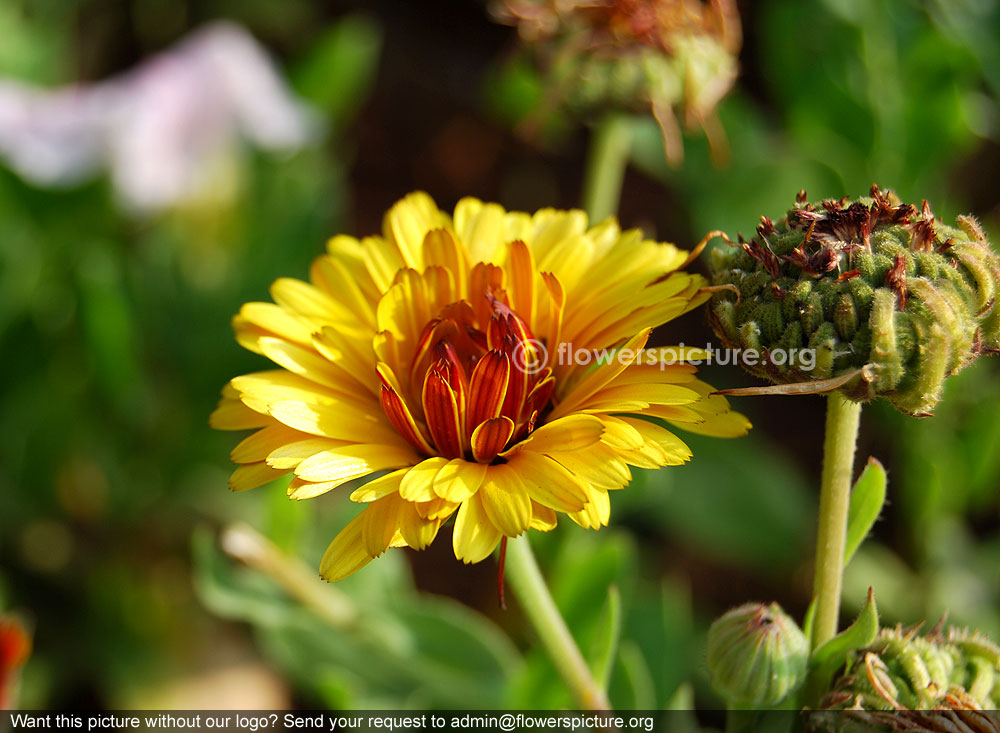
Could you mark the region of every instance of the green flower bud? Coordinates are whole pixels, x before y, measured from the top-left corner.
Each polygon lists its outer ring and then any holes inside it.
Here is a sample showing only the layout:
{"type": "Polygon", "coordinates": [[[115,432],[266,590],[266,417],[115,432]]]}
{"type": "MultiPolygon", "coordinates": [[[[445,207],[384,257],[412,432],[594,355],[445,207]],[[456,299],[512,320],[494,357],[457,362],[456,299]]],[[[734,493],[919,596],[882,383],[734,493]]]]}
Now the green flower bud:
{"type": "Polygon", "coordinates": [[[730,610],[713,623],[708,632],[707,659],[713,687],[726,701],[731,708],[775,706],[801,685],[806,674],[809,651],[808,643],[803,633],[791,618],[775,603],[768,605],[750,603],[730,610]]]}
{"type": "Polygon", "coordinates": [[[920,207],[901,203],[893,193],[873,187],[868,197],[807,204],[801,191],[796,204],[777,224],[764,217],[754,239],[712,252],[711,267],[715,290],[708,313],[715,332],[731,348],[759,348],[765,358],[744,368],[779,385],[797,385],[785,391],[804,392],[803,383],[824,381],[813,391],[840,389],[847,398],[861,402],[883,396],[902,412],[913,415],[929,415],[940,398],[945,379],[982,355],[1000,350],[1000,262],[975,219],[960,216],[955,227],[935,219],[926,200],[920,207]],[[815,360],[786,358],[793,349],[815,349],[815,360]],[[774,349],[783,349],[785,359],[769,358],[774,349]],[[800,325],[798,331],[786,327],[791,321],[800,325]]]}

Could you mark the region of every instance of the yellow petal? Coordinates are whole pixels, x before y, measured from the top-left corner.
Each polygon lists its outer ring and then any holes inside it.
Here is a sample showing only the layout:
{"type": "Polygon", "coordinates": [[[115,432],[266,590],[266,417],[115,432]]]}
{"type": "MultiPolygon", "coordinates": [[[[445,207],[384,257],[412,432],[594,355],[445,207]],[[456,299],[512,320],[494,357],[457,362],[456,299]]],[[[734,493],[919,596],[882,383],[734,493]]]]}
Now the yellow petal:
{"type": "Polygon", "coordinates": [[[415,505],[409,502],[403,502],[399,510],[399,529],[402,537],[408,546],[416,550],[425,549],[434,539],[441,524],[441,520],[431,519],[426,519],[420,516],[415,505]]]}
{"type": "Polygon", "coordinates": [[[515,240],[509,244],[507,270],[510,276],[510,289],[512,293],[512,305],[514,309],[525,322],[531,324],[534,320],[534,302],[536,287],[536,274],[537,270],[531,250],[523,241],[515,240]]]}
{"type": "Polygon", "coordinates": [[[624,417],[623,421],[634,427],[643,436],[645,443],[653,443],[663,452],[664,460],[664,465],[680,465],[690,460],[692,453],[689,447],[678,437],[666,429],[647,421],[638,418],[624,417]]]}
{"type": "Polygon", "coordinates": [[[438,497],[433,490],[433,481],[438,472],[448,463],[448,459],[439,456],[435,456],[424,460],[409,469],[402,478],[399,489],[399,493],[402,498],[410,502],[423,501],[429,501],[438,497]]]}
{"type": "Polygon", "coordinates": [[[301,462],[296,470],[296,475],[303,480],[321,482],[347,480],[360,477],[376,471],[399,468],[416,462],[416,457],[411,449],[369,444],[358,444],[316,454],[301,462]]]}
{"type": "Polygon", "coordinates": [[[209,417],[209,423],[212,428],[223,430],[242,430],[266,427],[273,423],[273,419],[266,415],[261,414],[249,408],[237,399],[223,398],[216,409],[209,417]]]}
{"type": "Polygon", "coordinates": [[[238,314],[233,317],[231,322],[237,342],[245,348],[255,353],[261,354],[263,353],[259,345],[259,340],[264,337],[271,337],[275,334],[251,323],[241,315],[238,314]]]}
{"type": "Polygon", "coordinates": [[[454,214],[454,225],[457,236],[467,249],[471,262],[475,263],[480,262],[495,263],[501,253],[501,247],[507,240],[503,239],[505,210],[496,203],[486,203],[474,198],[468,197],[462,199],[457,203],[454,214]]]}
{"type": "Polygon", "coordinates": [[[564,285],[568,292],[572,294],[592,263],[594,253],[593,242],[583,234],[573,234],[557,242],[546,252],[542,253],[536,245],[535,250],[538,255],[538,267],[541,271],[554,273],[564,285]]]}
{"type": "Polygon", "coordinates": [[[644,444],[642,448],[628,451],[619,451],[620,454],[630,465],[646,469],[657,469],[667,464],[666,456],[663,450],[657,445],[651,442],[644,444]]]}
{"type": "Polygon", "coordinates": [[[474,494],[479,488],[486,474],[487,466],[479,463],[466,461],[462,459],[453,459],[440,469],[433,481],[433,490],[440,498],[453,502],[460,503],[474,494]]]}
{"type": "Polygon", "coordinates": [[[416,270],[401,270],[396,274],[393,284],[381,298],[377,307],[377,316],[378,330],[392,333],[401,358],[406,365],[410,363],[423,330],[429,321],[437,313],[431,313],[425,281],[416,270]]]}
{"type": "Polygon", "coordinates": [[[231,382],[240,400],[250,408],[258,412],[267,413],[270,405],[275,402],[285,400],[293,400],[313,404],[335,405],[343,404],[356,409],[371,410],[375,402],[365,393],[359,394],[351,389],[349,384],[340,385],[335,389],[284,369],[279,369],[254,373],[235,377],[231,382]]]}
{"type": "Polygon", "coordinates": [[[555,528],[557,524],[557,515],[555,511],[536,502],[532,502],[532,518],[529,527],[535,530],[546,532],[555,528]]]}
{"type": "Polygon", "coordinates": [[[621,412],[627,410],[636,410],[635,405],[641,405],[643,408],[650,405],[686,405],[699,401],[699,394],[686,386],[671,384],[630,384],[619,386],[611,386],[600,391],[578,409],[590,412],[621,412]]]}
{"type": "Polygon", "coordinates": [[[650,330],[646,329],[632,338],[616,351],[608,351],[609,358],[606,362],[588,370],[572,386],[551,414],[549,419],[556,419],[561,416],[570,414],[609,384],[639,358],[639,353],[648,340],[650,330]],[[627,354],[630,359],[624,359],[627,354]]]}
{"type": "Polygon", "coordinates": [[[387,238],[391,237],[397,246],[404,261],[408,267],[419,268],[423,267],[422,256],[422,247],[425,236],[430,230],[444,227],[449,223],[446,216],[440,211],[431,197],[422,191],[410,194],[395,204],[386,215],[385,234],[387,238]]]}
{"type": "Polygon", "coordinates": [[[525,451],[544,453],[552,451],[562,451],[583,450],[599,441],[604,429],[601,420],[591,415],[573,414],[543,425],[535,430],[526,438],[501,455],[506,456],[525,451]]]}
{"type": "Polygon", "coordinates": [[[354,266],[352,276],[352,268],[341,258],[324,255],[315,259],[310,271],[310,278],[320,289],[346,309],[367,329],[374,332],[376,327],[374,305],[377,301],[377,292],[369,277],[362,277],[363,267],[354,266]]]}
{"type": "Polygon", "coordinates": [[[581,452],[552,454],[550,457],[557,461],[582,482],[607,490],[621,489],[628,484],[632,477],[625,459],[615,450],[607,446],[600,446],[581,452]]]}
{"type": "Polygon", "coordinates": [[[362,535],[364,525],[367,521],[363,513],[350,522],[334,539],[328,547],[324,554],[320,564],[320,575],[329,582],[334,582],[342,579],[356,572],[369,563],[373,557],[367,551],[362,535]]]}
{"type": "Polygon", "coordinates": [[[478,493],[484,509],[492,524],[506,536],[513,537],[520,535],[528,528],[531,520],[531,501],[524,486],[519,479],[518,474],[506,465],[489,466],[487,474],[478,493]]]}
{"type": "Polygon", "coordinates": [[[240,310],[240,316],[251,324],[280,337],[303,344],[310,344],[312,329],[305,320],[294,316],[280,306],[272,303],[257,302],[245,303],[240,310]]]}
{"type": "Polygon", "coordinates": [[[280,424],[274,424],[257,431],[240,442],[230,453],[230,459],[235,463],[248,463],[264,461],[272,451],[284,445],[309,437],[305,434],[280,424]]]}
{"type": "Polygon", "coordinates": [[[581,511],[567,514],[572,520],[585,529],[596,529],[607,525],[610,515],[610,503],[608,491],[592,487],[589,491],[590,500],[581,511]]]}
{"type": "Polygon", "coordinates": [[[362,528],[362,540],[367,554],[373,557],[378,557],[389,547],[397,531],[399,504],[398,496],[390,495],[377,500],[370,504],[361,515],[365,519],[362,528]]]}
{"type": "MultiPolygon", "coordinates": [[[[532,248],[536,259],[539,263],[543,262],[549,254],[551,250],[564,241],[584,234],[587,229],[587,215],[581,210],[562,211],[551,208],[547,208],[538,211],[532,217],[530,234],[523,238],[532,248]]],[[[540,263],[539,269],[546,270],[540,263]]]]}
{"type": "Polygon", "coordinates": [[[720,414],[707,416],[701,421],[696,423],[676,422],[678,426],[690,432],[720,438],[732,438],[745,436],[752,426],[748,419],[742,414],[737,412],[727,412],[720,414]]]}
{"type": "Polygon", "coordinates": [[[290,499],[301,501],[317,497],[341,486],[351,479],[346,478],[328,481],[314,482],[295,477],[290,482],[287,489],[287,495],[290,499]]]}
{"type": "Polygon", "coordinates": [[[335,389],[344,385],[343,372],[327,359],[319,355],[312,346],[311,338],[308,346],[296,344],[277,338],[263,337],[258,342],[261,351],[270,359],[280,366],[294,373],[306,377],[311,380],[335,389]]]}
{"type": "Polygon", "coordinates": [[[601,442],[614,448],[627,450],[640,448],[644,441],[642,434],[628,423],[619,418],[601,414],[600,418],[604,427],[601,442]]]}
{"type": "Polygon", "coordinates": [[[402,479],[409,469],[404,468],[387,474],[372,480],[354,491],[350,497],[350,501],[361,503],[371,502],[391,494],[397,493],[402,479]]]}
{"type": "Polygon", "coordinates": [[[418,514],[425,519],[432,520],[439,520],[442,522],[451,516],[457,509],[459,504],[455,502],[451,502],[440,498],[435,498],[434,500],[425,502],[417,502],[412,504],[416,509],[418,514]]]}
{"type": "Polygon", "coordinates": [[[314,330],[323,324],[338,323],[352,324],[356,321],[353,314],[318,288],[303,281],[291,278],[279,278],[272,285],[270,290],[275,302],[285,310],[314,324],[314,330]]]}
{"type": "Polygon", "coordinates": [[[454,283],[456,299],[465,297],[466,283],[465,273],[470,269],[465,249],[447,229],[433,229],[426,234],[423,244],[423,260],[425,267],[439,266],[456,276],[458,280],[454,283]]]}
{"type": "Polygon", "coordinates": [[[405,264],[394,243],[388,242],[378,236],[364,237],[361,243],[361,253],[366,270],[374,283],[378,292],[383,293],[391,286],[394,276],[405,264]]]}
{"type": "Polygon", "coordinates": [[[404,441],[380,413],[374,414],[348,408],[344,405],[327,405],[311,404],[290,400],[272,403],[269,409],[271,416],[287,426],[312,435],[339,440],[357,441],[359,437],[369,442],[404,445],[404,441]]]}
{"type": "Polygon", "coordinates": [[[507,465],[515,471],[532,499],[557,511],[568,512],[581,510],[589,498],[586,489],[575,476],[558,463],[547,456],[529,451],[524,451],[513,456],[507,465]]]}
{"type": "MultiPolygon", "coordinates": [[[[375,358],[372,343],[373,334],[366,332],[354,333],[343,327],[324,326],[317,332],[313,334],[311,345],[324,361],[317,363],[313,362],[313,369],[325,368],[324,382],[341,389],[352,389],[352,385],[359,386],[374,392],[375,383],[372,378],[375,358]]],[[[292,366],[287,368],[297,371],[292,366]]]]}
{"type": "Polygon", "coordinates": [[[346,442],[314,437],[295,431],[289,431],[306,438],[302,440],[296,440],[274,448],[266,457],[267,464],[276,469],[291,470],[297,467],[301,462],[314,455],[327,450],[332,450],[352,444],[346,442]]]}
{"type": "MultiPolygon", "coordinates": [[[[701,416],[702,420],[693,425],[685,424],[679,426],[689,431],[717,437],[739,437],[745,434],[751,428],[751,424],[747,418],[739,413],[731,411],[728,401],[723,396],[711,394],[715,389],[701,380],[695,380],[689,386],[699,394],[701,399],[690,407],[701,416]]],[[[657,415],[668,419],[672,418],[668,415],[657,415]]],[[[677,422],[687,422],[679,420],[677,422]]]]}
{"type": "Polygon", "coordinates": [[[258,487],[285,475],[287,471],[273,469],[262,462],[242,464],[234,471],[229,480],[229,486],[234,491],[243,491],[258,487]]]}
{"type": "Polygon", "coordinates": [[[478,493],[461,503],[456,517],[453,533],[453,548],[457,559],[461,560],[465,563],[477,563],[489,556],[496,547],[502,537],[501,533],[488,519],[478,493]]]}

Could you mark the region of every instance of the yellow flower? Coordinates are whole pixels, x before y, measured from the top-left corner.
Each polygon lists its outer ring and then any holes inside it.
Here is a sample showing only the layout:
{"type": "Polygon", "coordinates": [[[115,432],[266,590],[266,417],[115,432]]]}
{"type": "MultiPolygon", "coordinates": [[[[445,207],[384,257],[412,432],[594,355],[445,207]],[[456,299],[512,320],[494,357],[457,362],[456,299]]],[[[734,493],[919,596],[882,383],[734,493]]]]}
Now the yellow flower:
{"type": "Polygon", "coordinates": [[[706,301],[701,276],[678,271],[689,255],[671,245],[644,240],[638,230],[622,232],[613,218],[589,228],[585,212],[544,209],[531,215],[466,197],[449,217],[425,193],[413,193],[386,214],[382,237],[334,237],[311,268],[309,283],[283,277],[271,286],[274,303],[246,303],[233,321],[239,343],[273,361],[280,368],[237,377],[227,385],[211,423],[219,429],[258,429],[233,450],[233,490],[250,489],[293,471],[287,494],[294,499],[312,498],[353,480],[387,471],[351,493],[351,499],[369,506],[332,541],[321,562],[321,575],[331,581],[351,575],[390,547],[425,548],[454,514],[453,544],[456,557],[470,564],[488,557],[503,537],[516,537],[528,529],[551,530],[560,511],[586,529],[608,524],[610,490],[623,488],[631,479],[629,466],[653,468],[687,462],[691,451],[677,436],[648,418],[658,418],[696,432],[720,436],[741,436],[750,424],[696,376],[689,349],[665,350],[658,364],[643,350],[651,329],[706,301]]]}

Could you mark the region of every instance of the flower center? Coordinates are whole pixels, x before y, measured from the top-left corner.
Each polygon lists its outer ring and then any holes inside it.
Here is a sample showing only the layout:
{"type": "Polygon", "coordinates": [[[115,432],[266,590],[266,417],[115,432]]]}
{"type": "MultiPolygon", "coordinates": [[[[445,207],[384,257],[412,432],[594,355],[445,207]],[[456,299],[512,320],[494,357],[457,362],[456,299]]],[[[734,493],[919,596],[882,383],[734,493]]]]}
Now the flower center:
{"type": "Polygon", "coordinates": [[[503,459],[498,455],[509,446],[527,437],[543,417],[553,392],[555,380],[545,362],[545,347],[535,339],[527,323],[505,302],[487,292],[485,305],[477,311],[466,299],[446,305],[422,330],[408,375],[408,387],[402,395],[383,380],[382,406],[393,425],[417,450],[426,455],[489,463],[503,459]]]}

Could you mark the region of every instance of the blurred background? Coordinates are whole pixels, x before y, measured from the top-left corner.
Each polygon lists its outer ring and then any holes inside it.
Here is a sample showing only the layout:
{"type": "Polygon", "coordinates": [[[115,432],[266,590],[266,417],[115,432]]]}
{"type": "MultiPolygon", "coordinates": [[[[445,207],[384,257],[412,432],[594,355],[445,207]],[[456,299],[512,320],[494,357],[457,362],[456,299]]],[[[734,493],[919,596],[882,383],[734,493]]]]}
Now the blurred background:
{"type": "MultiPolygon", "coordinates": [[[[235,436],[210,430],[206,418],[229,377],[268,367],[233,341],[228,321],[243,301],[267,299],[268,283],[280,276],[302,277],[331,234],[378,232],[384,210],[409,190],[427,189],[446,210],[466,194],[525,209],[579,205],[591,120],[544,107],[545,83],[519,50],[517,29],[496,22],[486,4],[468,1],[0,0],[0,533],[0,612],[13,612],[31,630],[35,648],[21,675],[20,707],[544,707],[573,705],[515,607],[498,609],[494,562],[467,567],[454,561],[446,533],[427,552],[394,551],[336,587],[319,584],[314,572],[325,545],[354,512],[342,490],[307,503],[289,502],[281,485],[234,496],[225,488],[235,436]]],[[[939,216],[975,212],[994,242],[1000,235],[1000,6],[999,0],[759,0],[739,3],[743,33],[738,80],[716,109],[730,155],[719,165],[702,130],[685,132],[683,164],[668,166],[661,131],[651,116],[634,118],[634,146],[620,209],[622,223],[690,249],[710,228],[751,234],[761,214],[779,218],[803,187],[813,199],[865,193],[874,181],[911,201],[929,198],[939,216]]],[[[687,466],[637,474],[631,488],[614,496],[611,527],[591,534],[567,522],[535,543],[560,604],[586,655],[609,655],[610,627],[621,626],[621,643],[609,662],[612,702],[619,707],[717,707],[703,666],[703,635],[711,618],[739,602],[776,600],[800,620],[809,600],[823,402],[819,397],[741,398],[756,428],[748,439],[725,441],[686,436],[696,458],[687,466]]],[[[877,403],[865,410],[859,459],[875,454],[890,470],[889,505],[870,540],[848,568],[844,614],[852,617],[872,584],[887,623],[935,620],[947,606],[951,620],[1000,636],[1000,364],[986,358],[951,380],[935,418],[916,421],[877,403]]],[[[709,337],[703,314],[694,312],[658,336],[664,342],[704,345],[709,337]]],[[[709,370],[707,379],[719,387],[749,386],[751,378],[731,368],[709,370]]]]}

